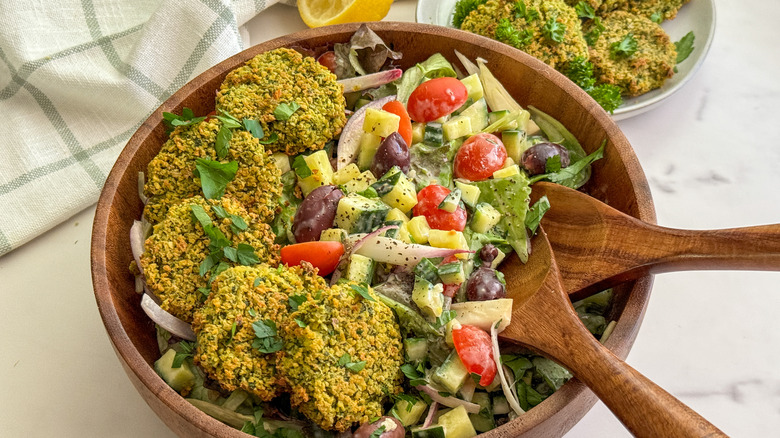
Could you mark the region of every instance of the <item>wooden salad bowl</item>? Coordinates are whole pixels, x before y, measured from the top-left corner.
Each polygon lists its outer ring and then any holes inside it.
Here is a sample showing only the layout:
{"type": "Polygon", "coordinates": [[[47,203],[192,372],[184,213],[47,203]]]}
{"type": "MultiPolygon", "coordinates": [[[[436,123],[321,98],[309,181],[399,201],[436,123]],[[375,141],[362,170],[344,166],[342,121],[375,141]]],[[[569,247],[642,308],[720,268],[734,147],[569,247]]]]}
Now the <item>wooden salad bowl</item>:
{"type": "MultiPolygon", "coordinates": [[[[129,378],[145,400],[163,421],[181,437],[240,437],[246,435],[208,416],[184,400],[155,373],[151,365],[159,356],[154,325],[140,307],[141,296],[135,292],[134,279],[128,268],[132,259],[129,231],[134,219],[140,218],[143,206],[138,194],[138,175],[158,152],[167,138],[161,112],[180,112],[186,106],[198,116],[215,110],[215,92],[228,72],[259,53],[281,47],[314,48],[348,40],[360,25],[352,23],[303,31],[262,43],[231,57],[201,74],[169,98],[142,124],[121,153],[108,177],[97,206],[91,246],[91,270],[97,305],[113,346],[129,378]]],[[[532,105],[558,119],[574,134],[588,153],[594,151],[606,139],[605,158],[594,163],[592,178],[584,189],[590,194],[629,215],[647,222],[655,223],[655,214],[648,183],[632,148],[610,116],[583,91],[558,72],[525,53],[484,37],[448,28],[412,23],[378,22],[368,26],[404,56],[398,63],[407,69],[438,51],[456,65],[455,49],[472,59],[479,57],[486,59],[491,70],[522,106],[532,105]]],[[[547,437],[564,435],[594,404],[597,398],[575,378],[546,400],[515,420],[484,434],[485,437],[547,437]]],[[[608,317],[618,322],[605,345],[618,356],[625,359],[636,337],[650,294],[653,277],[647,276],[615,288],[614,304],[608,317]]]]}

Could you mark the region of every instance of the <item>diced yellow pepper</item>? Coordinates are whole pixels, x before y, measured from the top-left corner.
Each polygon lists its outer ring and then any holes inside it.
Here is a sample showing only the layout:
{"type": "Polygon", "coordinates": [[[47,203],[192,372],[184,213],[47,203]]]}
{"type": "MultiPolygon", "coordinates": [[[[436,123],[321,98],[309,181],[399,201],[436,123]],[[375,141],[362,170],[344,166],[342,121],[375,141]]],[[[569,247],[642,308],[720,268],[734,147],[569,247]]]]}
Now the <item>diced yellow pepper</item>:
{"type": "Polygon", "coordinates": [[[363,127],[364,132],[373,134],[382,137],[386,137],[395,132],[397,132],[400,124],[400,116],[386,111],[373,108],[366,108],[365,117],[363,127]]]}
{"type": "MultiPolygon", "coordinates": [[[[432,229],[429,231],[428,242],[431,246],[440,248],[459,249],[469,250],[468,242],[462,232],[451,230],[447,231],[443,230],[432,229]]],[[[467,259],[470,257],[470,253],[460,253],[455,256],[461,259],[467,259]]]]}
{"type": "Polygon", "coordinates": [[[409,232],[414,240],[415,243],[424,244],[428,243],[428,239],[429,233],[431,229],[429,225],[425,216],[416,216],[411,219],[407,225],[409,232]]]}
{"type": "Polygon", "coordinates": [[[361,173],[356,163],[351,163],[343,168],[337,171],[333,175],[333,183],[337,185],[341,185],[347,182],[360,176],[361,173]]]}

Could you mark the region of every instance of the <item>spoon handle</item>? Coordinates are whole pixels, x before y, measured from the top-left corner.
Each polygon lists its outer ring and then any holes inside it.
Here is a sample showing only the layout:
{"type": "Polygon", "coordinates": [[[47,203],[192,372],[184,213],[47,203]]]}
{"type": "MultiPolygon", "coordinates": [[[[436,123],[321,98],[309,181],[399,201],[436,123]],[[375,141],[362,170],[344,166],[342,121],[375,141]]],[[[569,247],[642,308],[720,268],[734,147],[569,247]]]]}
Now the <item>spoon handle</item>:
{"type": "Polygon", "coordinates": [[[537,315],[555,315],[555,322],[550,322],[551,318],[537,317],[534,324],[511,324],[502,335],[510,339],[519,339],[561,364],[592,390],[620,420],[632,434],[638,437],[720,437],[726,435],[690,408],[621,360],[594,338],[581,323],[569,301],[564,299],[558,283],[558,290],[546,284],[526,303],[537,315]]]}

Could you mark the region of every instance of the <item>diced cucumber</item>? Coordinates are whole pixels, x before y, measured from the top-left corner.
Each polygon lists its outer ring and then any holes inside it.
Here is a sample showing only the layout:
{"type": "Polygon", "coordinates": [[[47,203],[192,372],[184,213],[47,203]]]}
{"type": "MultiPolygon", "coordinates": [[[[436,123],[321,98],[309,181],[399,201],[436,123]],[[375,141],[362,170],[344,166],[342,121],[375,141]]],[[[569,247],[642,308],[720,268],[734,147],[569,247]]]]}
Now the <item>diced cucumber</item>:
{"type": "Polygon", "coordinates": [[[320,150],[309,155],[302,157],[312,174],[305,178],[298,177],[298,183],[304,195],[308,195],[311,191],[320,186],[325,185],[333,184],[333,170],[326,150],[320,150]]]}
{"type": "Polygon", "coordinates": [[[480,190],[477,186],[455,180],[455,187],[461,191],[461,200],[467,205],[471,207],[475,207],[480,195],[480,190]]]}
{"type": "Polygon", "coordinates": [[[473,131],[471,127],[471,118],[460,115],[454,117],[442,124],[442,129],[445,140],[453,140],[471,134],[473,131]]]}
{"type": "Polygon", "coordinates": [[[460,405],[448,412],[440,416],[438,420],[438,424],[444,427],[445,434],[445,438],[471,438],[477,435],[477,433],[464,406],[460,405]]]}
{"type": "Polygon", "coordinates": [[[435,147],[439,147],[443,144],[444,140],[442,125],[441,123],[431,122],[426,124],[423,139],[423,143],[435,147]]]}
{"type": "Polygon", "coordinates": [[[391,412],[395,417],[399,419],[404,426],[408,427],[418,423],[423,414],[426,410],[428,406],[425,402],[417,398],[413,405],[405,400],[398,400],[394,405],[391,412]]]}
{"type": "Polygon", "coordinates": [[[371,100],[367,98],[363,97],[361,97],[356,100],[354,110],[356,111],[360,108],[371,102],[371,100]]]}
{"type": "Polygon", "coordinates": [[[466,88],[468,93],[468,97],[475,101],[481,99],[484,94],[484,90],[478,74],[475,73],[465,78],[461,79],[461,83],[462,82],[466,88]]]}
{"type": "Polygon", "coordinates": [[[466,281],[465,274],[463,267],[463,263],[460,261],[456,261],[439,266],[437,270],[439,277],[444,284],[460,284],[466,281]]]}
{"type": "Polygon", "coordinates": [[[460,189],[456,188],[444,197],[438,206],[439,209],[452,213],[456,210],[460,202],[461,198],[461,193],[460,189]]]}
{"type": "Polygon", "coordinates": [[[525,132],[518,130],[507,130],[502,132],[502,141],[506,148],[508,157],[513,159],[515,163],[521,162],[521,158],[524,151],[530,147],[530,142],[527,141],[525,132]]]}
{"type": "Polygon", "coordinates": [[[371,284],[373,278],[375,267],[375,261],[368,257],[358,254],[352,254],[349,258],[349,262],[344,276],[347,280],[359,283],[371,284]]]}
{"type": "Polygon", "coordinates": [[[400,116],[380,109],[370,108],[366,108],[365,117],[363,127],[364,132],[373,134],[382,137],[386,137],[395,132],[397,132],[400,124],[400,116]]]}
{"type": "Polygon", "coordinates": [[[498,254],[491,264],[491,268],[496,269],[504,259],[506,255],[503,251],[499,250],[498,249],[498,254]]]}
{"type": "Polygon", "coordinates": [[[398,220],[386,220],[382,226],[395,226],[399,228],[388,229],[381,234],[382,236],[391,238],[395,239],[399,239],[399,232],[401,227],[405,225],[405,222],[398,220]]]}
{"type": "Polygon", "coordinates": [[[477,403],[480,407],[480,411],[476,414],[469,414],[469,419],[477,432],[486,432],[495,428],[495,421],[489,393],[483,392],[475,392],[472,397],[472,403],[477,403]]]}
{"type": "Polygon", "coordinates": [[[370,185],[376,182],[375,176],[369,171],[364,171],[357,177],[341,185],[342,190],[346,193],[359,193],[364,191],[369,188],[370,185]]]}
{"type": "Polygon", "coordinates": [[[480,98],[467,108],[460,113],[460,116],[467,117],[471,120],[471,126],[472,132],[479,132],[489,125],[489,119],[487,105],[484,98],[480,98]]]}
{"type": "Polygon", "coordinates": [[[440,316],[443,310],[443,296],[442,292],[443,288],[441,283],[433,284],[424,278],[415,275],[415,281],[412,296],[412,300],[420,309],[423,314],[432,318],[440,316]]]}
{"type": "MultiPolygon", "coordinates": [[[[416,144],[422,142],[424,138],[425,128],[426,124],[421,122],[413,122],[412,125],[412,144],[416,144]]],[[[411,145],[408,146],[411,147],[411,145]]]]}
{"type": "Polygon", "coordinates": [[[179,368],[173,368],[173,362],[176,355],[176,351],[172,349],[168,349],[154,364],[154,368],[158,375],[160,375],[166,383],[179,393],[191,391],[195,383],[195,376],[187,363],[183,362],[179,368]]]}
{"type": "Polygon", "coordinates": [[[360,176],[361,172],[357,164],[351,163],[346,166],[338,171],[334,172],[333,177],[333,184],[337,185],[341,185],[360,176]]]}
{"type": "Polygon", "coordinates": [[[346,240],[347,234],[346,230],[338,228],[332,228],[328,229],[322,230],[319,241],[337,241],[342,243],[346,240]]]}
{"type": "Polygon", "coordinates": [[[416,428],[412,428],[412,438],[445,438],[445,434],[443,426],[437,425],[433,425],[425,429],[421,427],[416,428]]]}
{"type": "Polygon", "coordinates": [[[519,175],[520,171],[518,164],[512,164],[509,166],[498,170],[493,173],[493,178],[496,179],[511,177],[517,175],[519,175]]]}
{"type": "Polygon", "coordinates": [[[407,361],[414,363],[421,363],[427,358],[428,350],[428,343],[426,338],[408,338],[404,340],[404,345],[407,361]]]}
{"type": "Polygon", "coordinates": [[[391,207],[397,208],[404,213],[408,213],[417,203],[417,193],[413,182],[396,166],[391,169],[375,183],[372,186],[383,201],[391,207]]]}
{"type": "Polygon", "coordinates": [[[429,225],[425,216],[416,216],[411,218],[407,225],[407,229],[415,243],[422,244],[426,244],[428,240],[429,233],[431,229],[429,225]]]}
{"type": "Polygon", "coordinates": [[[359,152],[357,162],[358,167],[362,171],[368,170],[371,166],[375,155],[381,143],[381,137],[375,134],[363,132],[360,139],[359,148],[359,152]]]}
{"type": "Polygon", "coordinates": [[[431,380],[439,385],[444,389],[451,394],[456,394],[465,382],[470,376],[465,366],[462,362],[457,353],[453,350],[439,368],[437,368],[431,376],[431,380]]]}
{"type": "Polygon", "coordinates": [[[351,193],[340,199],[338,204],[335,221],[336,226],[345,230],[350,234],[371,232],[375,228],[383,223],[386,216],[391,208],[379,199],[369,199],[363,196],[351,193]]]}
{"type": "Polygon", "coordinates": [[[290,157],[286,154],[282,152],[277,152],[272,155],[276,165],[279,170],[280,170],[281,175],[291,170],[290,157]]]}
{"type": "MultiPolygon", "coordinates": [[[[462,232],[451,230],[448,231],[444,230],[431,229],[429,232],[428,241],[429,245],[438,248],[461,249],[468,250],[469,248],[468,244],[462,232]]],[[[460,253],[455,256],[461,259],[467,259],[471,255],[468,253],[460,253]]]]}
{"type": "Polygon", "coordinates": [[[476,207],[471,221],[470,226],[476,233],[485,233],[494,227],[501,220],[501,213],[494,207],[487,203],[479,203],[476,207]]]}
{"type": "Polygon", "coordinates": [[[454,346],[452,335],[452,331],[460,328],[461,326],[460,322],[455,318],[454,318],[448,322],[445,327],[445,341],[449,346],[454,346]]]}
{"type": "Polygon", "coordinates": [[[486,301],[470,301],[455,303],[451,304],[451,310],[456,311],[458,321],[462,324],[467,325],[474,325],[490,333],[492,324],[500,320],[501,321],[497,329],[499,333],[508,326],[511,321],[512,309],[512,304],[513,300],[510,297],[486,301]]]}
{"type": "Polygon", "coordinates": [[[403,212],[397,208],[392,208],[389,212],[385,218],[386,222],[395,221],[400,221],[404,223],[409,222],[408,216],[403,212]]]}
{"type": "Polygon", "coordinates": [[[472,378],[466,379],[466,381],[459,391],[460,398],[466,401],[471,402],[473,396],[475,392],[477,385],[473,376],[472,378]]]}
{"type": "Polygon", "coordinates": [[[508,414],[511,410],[507,400],[504,395],[493,395],[493,402],[492,406],[494,415],[501,415],[508,414]]]}
{"type": "Polygon", "coordinates": [[[508,110],[501,110],[497,111],[489,112],[488,116],[489,124],[493,124],[501,118],[506,116],[510,113],[509,112],[508,110]]]}
{"type": "Polygon", "coordinates": [[[438,280],[437,266],[428,258],[424,258],[414,267],[414,273],[415,275],[424,279],[431,283],[436,283],[438,280]]]}

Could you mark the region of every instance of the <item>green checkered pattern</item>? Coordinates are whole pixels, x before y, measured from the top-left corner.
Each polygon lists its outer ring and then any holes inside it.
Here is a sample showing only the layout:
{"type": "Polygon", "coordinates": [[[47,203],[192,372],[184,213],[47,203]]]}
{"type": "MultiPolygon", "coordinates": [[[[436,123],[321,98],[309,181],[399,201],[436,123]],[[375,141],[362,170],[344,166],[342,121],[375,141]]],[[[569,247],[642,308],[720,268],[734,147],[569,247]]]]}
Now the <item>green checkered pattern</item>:
{"type": "Polygon", "coordinates": [[[122,148],[134,131],[165,99],[200,72],[243,49],[239,27],[277,0],[94,0],[22,1],[0,0],[0,154],[0,257],[10,251],[95,203],[109,171],[122,148]]]}

